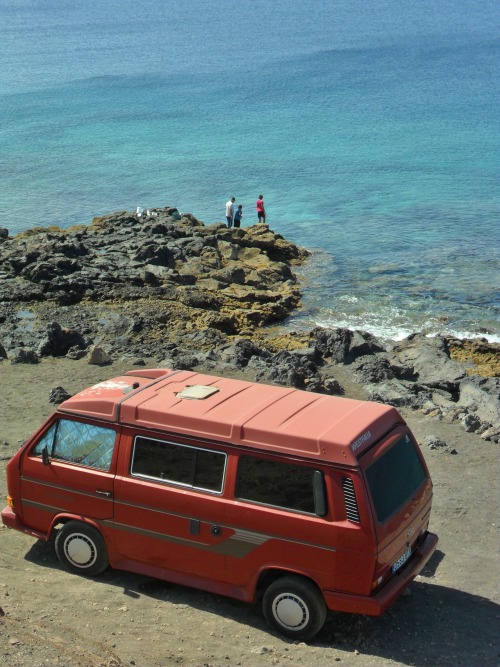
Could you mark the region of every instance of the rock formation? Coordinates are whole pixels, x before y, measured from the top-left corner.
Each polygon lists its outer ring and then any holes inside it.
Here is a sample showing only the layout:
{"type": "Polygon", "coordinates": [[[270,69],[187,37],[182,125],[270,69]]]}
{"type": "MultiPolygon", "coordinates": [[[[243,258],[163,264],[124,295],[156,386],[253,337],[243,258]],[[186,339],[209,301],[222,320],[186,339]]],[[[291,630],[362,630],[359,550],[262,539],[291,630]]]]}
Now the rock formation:
{"type": "Polygon", "coordinates": [[[431,418],[460,422],[465,430],[476,432],[489,441],[500,442],[500,345],[415,334],[397,343],[386,343],[363,331],[317,328],[305,333],[268,327],[282,321],[300,305],[300,287],[291,267],[305,261],[309,253],[260,224],[240,229],[229,229],[222,223],[206,226],[190,214],[180,214],[175,208],[162,208],[140,218],[124,212],[96,218],[90,226],[66,230],[35,229],[10,239],[7,230],[0,230],[0,369],[2,363],[38,363],[38,358],[64,356],[104,365],[117,356],[127,356],[133,365],[148,363],[180,369],[194,368],[220,374],[241,372],[251,379],[339,395],[345,393],[344,382],[357,387],[365,398],[420,412],[431,418]]]}
{"type": "Polygon", "coordinates": [[[65,355],[70,348],[85,349],[92,338],[92,342],[124,348],[130,343],[141,351],[141,343],[148,348],[160,347],[163,342],[180,340],[187,334],[208,329],[225,334],[251,333],[255,328],[281,321],[298,306],[300,299],[299,285],[290,267],[304,260],[308,253],[274,233],[262,224],[243,229],[227,229],[223,223],[206,226],[190,214],[180,215],[175,208],[154,209],[150,216],[138,218],[130,213],[118,213],[94,219],[92,225],[68,230],[35,229],[11,239],[4,236],[0,245],[0,321],[3,345],[11,348],[28,344],[51,322],[42,343],[37,342],[40,354],[65,355]]]}

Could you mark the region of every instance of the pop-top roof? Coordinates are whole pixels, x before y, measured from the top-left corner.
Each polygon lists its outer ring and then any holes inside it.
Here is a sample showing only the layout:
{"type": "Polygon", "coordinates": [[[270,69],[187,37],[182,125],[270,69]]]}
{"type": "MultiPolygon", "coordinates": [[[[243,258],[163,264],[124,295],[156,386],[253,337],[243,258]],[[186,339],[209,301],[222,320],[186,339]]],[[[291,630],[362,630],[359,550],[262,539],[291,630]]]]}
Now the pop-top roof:
{"type": "Polygon", "coordinates": [[[123,424],[218,441],[310,458],[355,465],[358,457],[365,449],[403,419],[394,408],[381,404],[324,395],[311,392],[207,375],[191,371],[174,371],[166,369],[131,371],[125,375],[100,383],[77,394],[60,405],[60,411],[123,424]]]}

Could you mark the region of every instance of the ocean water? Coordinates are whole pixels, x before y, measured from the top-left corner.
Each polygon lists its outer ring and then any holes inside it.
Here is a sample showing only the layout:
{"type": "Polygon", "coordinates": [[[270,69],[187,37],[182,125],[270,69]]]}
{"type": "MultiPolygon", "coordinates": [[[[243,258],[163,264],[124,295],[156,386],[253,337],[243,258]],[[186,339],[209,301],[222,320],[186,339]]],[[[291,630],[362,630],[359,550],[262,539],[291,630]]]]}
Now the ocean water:
{"type": "Polygon", "coordinates": [[[496,1],[421,0],[416,4],[392,0],[211,0],[144,0],[141,4],[127,0],[0,0],[0,224],[14,234],[34,226],[88,224],[94,216],[137,207],[176,206],[208,223],[224,220],[224,203],[233,195],[244,208],[243,226],[256,222],[255,199],[263,192],[271,229],[314,251],[308,264],[300,270],[304,286],[304,309],[290,320],[289,327],[346,326],[397,339],[415,331],[500,339],[499,125],[498,120],[500,7],[496,1]]]}

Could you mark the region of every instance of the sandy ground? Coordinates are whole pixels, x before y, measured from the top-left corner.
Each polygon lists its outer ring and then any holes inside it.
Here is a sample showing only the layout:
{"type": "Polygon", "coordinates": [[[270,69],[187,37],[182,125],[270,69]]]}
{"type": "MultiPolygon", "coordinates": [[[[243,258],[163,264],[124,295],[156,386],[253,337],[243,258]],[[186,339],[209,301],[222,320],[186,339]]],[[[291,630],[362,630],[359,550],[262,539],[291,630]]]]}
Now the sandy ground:
{"type": "MultiPolygon", "coordinates": [[[[269,630],[258,608],[210,594],[110,569],[93,581],[66,573],[57,561],[52,545],[0,527],[0,664],[9,667],[100,667],[193,665],[197,667],[297,665],[308,667],[341,664],[362,667],[401,665],[483,667],[500,665],[500,627],[498,539],[498,447],[451,425],[417,415],[405,414],[421,444],[426,435],[438,435],[457,451],[456,455],[422,447],[436,488],[430,528],[440,536],[439,549],[421,576],[411,585],[410,594],[403,597],[381,618],[333,614],[317,637],[309,643],[290,643],[269,630]]],[[[12,454],[54,408],[48,401],[50,388],[61,385],[71,393],[128,369],[124,362],[103,368],[64,359],[26,366],[0,362],[0,442],[0,468],[0,496],[5,506],[5,465],[12,454]]]]}

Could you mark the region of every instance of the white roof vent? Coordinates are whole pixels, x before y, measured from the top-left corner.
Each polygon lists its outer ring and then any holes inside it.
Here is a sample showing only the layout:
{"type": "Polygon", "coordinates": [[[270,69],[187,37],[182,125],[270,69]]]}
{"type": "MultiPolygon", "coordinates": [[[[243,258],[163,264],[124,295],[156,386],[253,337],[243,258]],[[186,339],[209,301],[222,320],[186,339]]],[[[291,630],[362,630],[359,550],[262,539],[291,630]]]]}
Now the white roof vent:
{"type": "Polygon", "coordinates": [[[199,400],[205,399],[219,391],[219,388],[214,386],[196,385],[192,385],[190,386],[186,386],[181,392],[177,393],[177,397],[182,399],[199,400]]]}

